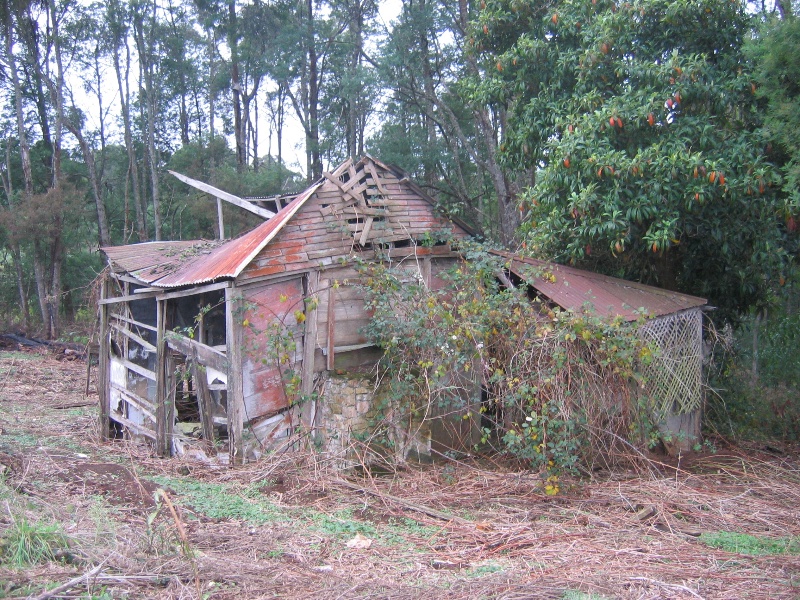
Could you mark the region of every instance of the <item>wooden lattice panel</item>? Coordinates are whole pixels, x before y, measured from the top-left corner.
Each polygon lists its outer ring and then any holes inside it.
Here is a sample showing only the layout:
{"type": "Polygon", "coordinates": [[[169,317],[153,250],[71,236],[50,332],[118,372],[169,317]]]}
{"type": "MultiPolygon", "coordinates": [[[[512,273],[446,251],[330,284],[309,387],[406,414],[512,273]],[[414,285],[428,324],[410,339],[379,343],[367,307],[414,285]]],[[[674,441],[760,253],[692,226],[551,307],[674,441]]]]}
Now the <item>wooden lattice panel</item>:
{"type": "Polygon", "coordinates": [[[652,320],[642,327],[641,334],[646,341],[655,342],[659,350],[650,364],[644,367],[647,394],[652,400],[655,415],[662,419],[671,414],[685,414],[700,408],[702,400],[702,314],[699,308],[687,311],[663,316],[652,320]]]}

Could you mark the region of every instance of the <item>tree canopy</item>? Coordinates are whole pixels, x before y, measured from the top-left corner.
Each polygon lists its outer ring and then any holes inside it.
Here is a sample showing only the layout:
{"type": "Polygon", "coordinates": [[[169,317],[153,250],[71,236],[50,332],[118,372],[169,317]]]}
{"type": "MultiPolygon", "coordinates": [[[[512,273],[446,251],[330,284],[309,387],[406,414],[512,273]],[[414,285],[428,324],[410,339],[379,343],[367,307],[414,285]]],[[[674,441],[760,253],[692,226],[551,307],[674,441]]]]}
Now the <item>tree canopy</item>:
{"type": "Polygon", "coordinates": [[[169,167],[246,196],[293,192],[344,158],[370,152],[404,168],[435,198],[442,210],[468,221],[487,238],[512,248],[709,298],[729,319],[768,302],[791,272],[796,253],[800,171],[798,153],[797,23],[787,2],[755,9],[736,0],[665,1],[557,0],[548,4],[526,0],[404,0],[393,22],[383,22],[381,0],[326,0],[302,2],[238,0],[102,0],[91,4],[53,0],[6,2],[0,10],[0,100],[4,105],[0,205],[0,236],[4,258],[0,281],[10,320],[23,326],[46,323],[47,335],[57,336],[63,299],[85,284],[74,265],[96,265],[97,246],[152,240],[235,235],[253,223],[229,209],[220,233],[212,201],[166,176],[169,167]],[[300,165],[287,164],[288,149],[301,151],[300,165]]]}
{"type": "Polygon", "coordinates": [[[763,116],[757,93],[757,78],[742,48],[751,30],[751,18],[741,3],[715,0],[684,2],[653,0],[619,4],[610,0],[565,1],[547,5],[502,0],[488,2],[479,19],[475,43],[492,74],[480,86],[487,99],[504,104],[508,112],[504,156],[508,168],[535,170],[533,185],[520,197],[525,242],[529,250],[547,257],[579,263],[606,272],[706,297],[728,317],[768,301],[769,289],[782,276],[788,258],[782,245],[784,215],[794,209],[778,191],[780,179],[758,130],[763,116]]]}

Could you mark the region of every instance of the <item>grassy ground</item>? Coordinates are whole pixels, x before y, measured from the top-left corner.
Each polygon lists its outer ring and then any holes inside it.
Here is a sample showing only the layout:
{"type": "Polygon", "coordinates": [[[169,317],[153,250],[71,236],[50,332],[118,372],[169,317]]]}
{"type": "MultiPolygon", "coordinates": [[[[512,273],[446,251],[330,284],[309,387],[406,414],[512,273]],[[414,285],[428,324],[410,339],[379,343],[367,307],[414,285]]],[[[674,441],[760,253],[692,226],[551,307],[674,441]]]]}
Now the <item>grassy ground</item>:
{"type": "Polygon", "coordinates": [[[727,447],[671,465],[649,462],[634,473],[600,473],[592,481],[562,481],[558,496],[546,496],[538,476],[484,463],[451,463],[368,479],[335,472],[313,454],[281,455],[239,468],[151,457],[145,447],[124,443],[99,444],[95,434],[96,394],[86,395],[86,365],[39,354],[0,351],[0,597],[123,598],[551,598],[569,599],[634,598],[796,598],[800,596],[800,462],[795,451],[781,446],[783,453],[727,447]]]}

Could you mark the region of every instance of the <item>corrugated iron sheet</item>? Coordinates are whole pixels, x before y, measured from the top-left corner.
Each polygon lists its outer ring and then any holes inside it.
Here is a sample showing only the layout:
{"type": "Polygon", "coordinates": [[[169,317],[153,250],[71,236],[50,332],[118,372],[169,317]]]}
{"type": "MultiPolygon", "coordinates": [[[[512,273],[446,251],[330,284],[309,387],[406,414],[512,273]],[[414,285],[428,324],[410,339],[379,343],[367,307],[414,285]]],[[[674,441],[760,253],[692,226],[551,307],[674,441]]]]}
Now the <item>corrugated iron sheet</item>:
{"type": "Polygon", "coordinates": [[[132,245],[102,248],[114,268],[127,273],[151,287],[174,288],[202,284],[229,278],[235,278],[244,268],[268,243],[316,190],[320,184],[315,184],[300,194],[273,217],[251,231],[237,238],[225,242],[199,241],[167,242],[150,242],[132,245]]]}
{"type": "Polygon", "coordinates": [[[519,256],[508,252],[497,251],[493,253],[508,259],[508,269],[527,282],[542,295],[563,308],[577,311],[590,306],[598,315],[611,317],[620,316],[628,320],[636,320],[643,309],[647,315],[660,316],[702,306],[708,303],[705,299],[594,273],[570,267],[519,256]]]}

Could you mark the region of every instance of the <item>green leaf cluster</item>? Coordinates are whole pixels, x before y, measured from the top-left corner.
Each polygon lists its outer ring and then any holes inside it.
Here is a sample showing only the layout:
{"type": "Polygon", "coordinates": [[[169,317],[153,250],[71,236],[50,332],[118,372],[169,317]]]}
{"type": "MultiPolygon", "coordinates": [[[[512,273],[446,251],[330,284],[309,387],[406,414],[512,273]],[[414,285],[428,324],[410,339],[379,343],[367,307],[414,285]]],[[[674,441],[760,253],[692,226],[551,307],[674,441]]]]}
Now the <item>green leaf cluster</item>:
{"type": "MultiPolygon", "coordinates": [[[[649,425],[648,404],[640,401],[637,390],[642,382],[638,366],[655,352],[636,335],[636,328],[619,320],[598,319],[591,311],[563,311],[530,294],[526,285],[503,286],[496,276],[504,270],[504,260],[478,245],[461,243],[462,259],[448,269],[435,273],[430,286],[414,277],[406,265],[363,264],[368,309],[374,313],[366,334],[385,351],[379,366],[384,384],[381,393],[386,405],[378,414],[403,415],[414,426],[439,414],[459,415],[483,433],[483,444],[525,460],[535,469],[550,473],[570,471],[603,455],[607,457],[620,443],[643,445],[649,425]]],[[[525,277],[554,277],[547,269],[531,270],[525,277]]]]}
{"type": "Polygon", "coordinates": [[[784,215],[793,210],[777,192],[782,178],[770,161],[757,130],[761,119],[755,75],[742,49],[752,25],[743,3],[727,0],[678,1],[644,0],[619,4],[611,0],[582,1],[568,0],[547,5],[517,0],[491,0],[480,14],[474,42],[485,62],[486,82],[479,88],[485,99],[506,105],[508,113],[504,151],[507,166],[535,170],[535,182],[521,199],[527,247],[550,258],[584,264],[591,268],[706,297],[730,319],[753,305],[765,304],[788,259],[783,243],[784,215]]]}

